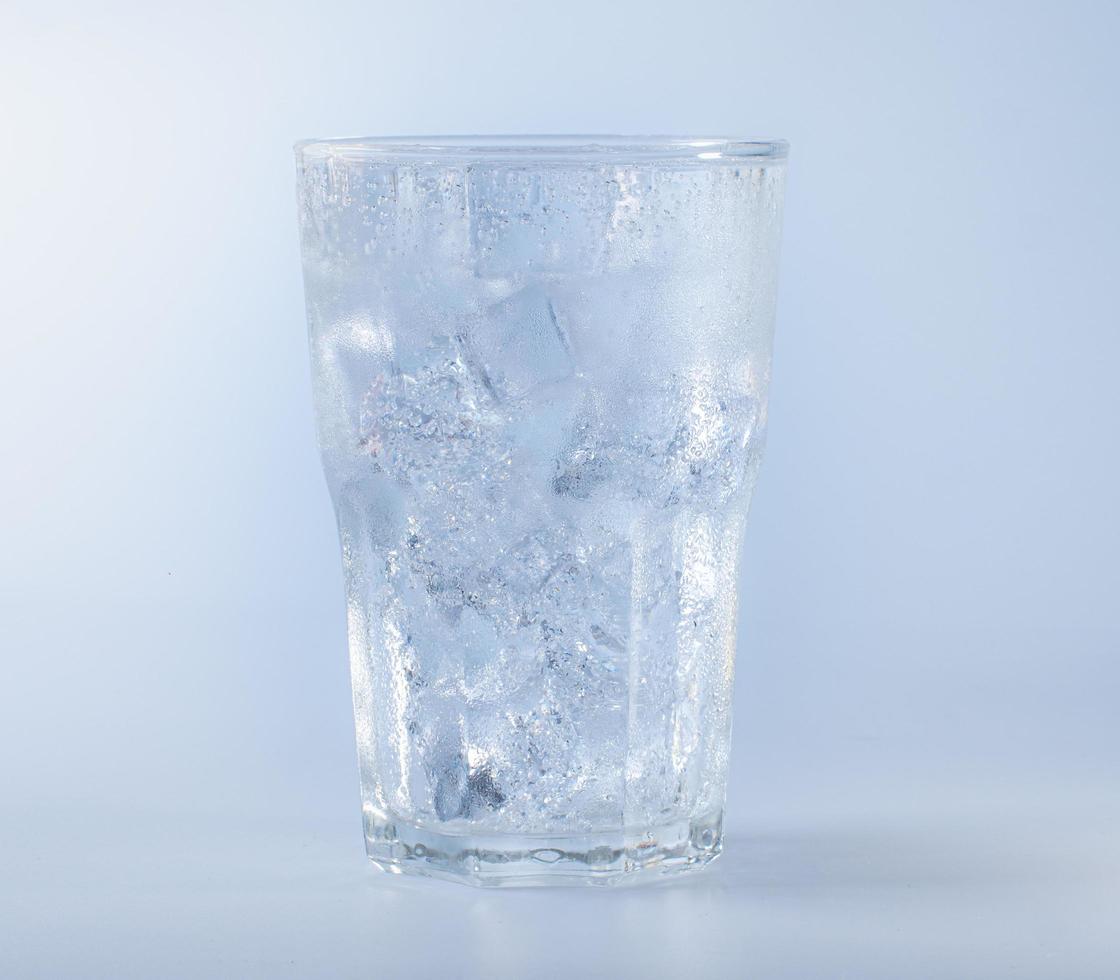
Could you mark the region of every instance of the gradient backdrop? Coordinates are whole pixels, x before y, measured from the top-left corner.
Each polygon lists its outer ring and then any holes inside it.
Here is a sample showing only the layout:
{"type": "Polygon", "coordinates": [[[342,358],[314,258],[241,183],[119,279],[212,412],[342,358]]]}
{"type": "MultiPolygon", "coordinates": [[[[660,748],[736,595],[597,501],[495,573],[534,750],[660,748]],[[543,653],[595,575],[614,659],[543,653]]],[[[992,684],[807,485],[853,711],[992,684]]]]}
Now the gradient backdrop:
{"type": "Polygon", "coordinates": [[[1118,118],[1120,9],[1112,3],[480,2],[6,3],[0,9],[0,449],[0,972],[7,976],[396,976],[1117,977],[1120,967],[1114,928],[1120,896],[1120,487],[1118,118]],[[787,137],[792,145],[768,451],[747,537],[727,855],[709,876],[658,889],[621,893],[488,893],[373,876],[362,855],[337,544],[313,436],[290,145],[298,137],[405,132],[688,132],[787,137]]]}

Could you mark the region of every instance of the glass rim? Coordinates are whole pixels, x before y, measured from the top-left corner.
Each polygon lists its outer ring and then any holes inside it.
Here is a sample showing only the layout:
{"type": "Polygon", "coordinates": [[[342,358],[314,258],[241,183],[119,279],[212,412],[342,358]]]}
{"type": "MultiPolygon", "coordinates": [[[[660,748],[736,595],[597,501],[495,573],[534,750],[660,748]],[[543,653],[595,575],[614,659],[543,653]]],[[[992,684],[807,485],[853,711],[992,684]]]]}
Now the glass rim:
{"type": "Polygon", "coordinates": [[[545,161],[559,162],[620,164],[654,161],[698,163],[733,163],[752,160],[781,161],[788,156],[789,145],[786,140],[707,136],[602,135],[418,135],[400,136],[304,139],[294,145],[298,160],[305,161],[332,159],[395,162],[483,162],[515,165],[545,161]]]}

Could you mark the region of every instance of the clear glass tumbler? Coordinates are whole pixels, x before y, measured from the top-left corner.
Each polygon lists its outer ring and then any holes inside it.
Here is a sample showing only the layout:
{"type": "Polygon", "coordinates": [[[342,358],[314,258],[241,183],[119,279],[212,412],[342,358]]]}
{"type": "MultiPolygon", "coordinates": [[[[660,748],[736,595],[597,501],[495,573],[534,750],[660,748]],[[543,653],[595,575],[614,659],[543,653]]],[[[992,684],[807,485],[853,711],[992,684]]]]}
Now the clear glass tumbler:
{"type": "Polygon", "coordinates": [[[634,137],[317,139],[297,145],[302,246],[319,437],[340,534],[347,598],[350,658],[367,851],[377,867],[484,884],[607,883],[701,866],[719,854],[730,732],[740,542],[764,441],[786,145],[779,141],[634,137]]]}

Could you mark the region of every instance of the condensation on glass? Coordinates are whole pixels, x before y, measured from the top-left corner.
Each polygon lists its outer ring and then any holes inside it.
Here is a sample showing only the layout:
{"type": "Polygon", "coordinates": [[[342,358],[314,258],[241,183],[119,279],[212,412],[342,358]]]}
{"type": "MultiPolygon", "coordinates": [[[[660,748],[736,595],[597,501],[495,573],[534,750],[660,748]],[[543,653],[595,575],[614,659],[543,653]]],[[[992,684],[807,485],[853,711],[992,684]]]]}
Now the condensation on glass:
{"type": "Polygon", "coordinates": [[[701,866],[719,854],[728,761],[741,536],[764,442],[786,144],[719,139],[581,138],[432,138],[311,141],[297,145],[301,234],[319,439],[341,540],[366,843],[370,859],[383,868],[480,883],[613,882],[701,866]]]}

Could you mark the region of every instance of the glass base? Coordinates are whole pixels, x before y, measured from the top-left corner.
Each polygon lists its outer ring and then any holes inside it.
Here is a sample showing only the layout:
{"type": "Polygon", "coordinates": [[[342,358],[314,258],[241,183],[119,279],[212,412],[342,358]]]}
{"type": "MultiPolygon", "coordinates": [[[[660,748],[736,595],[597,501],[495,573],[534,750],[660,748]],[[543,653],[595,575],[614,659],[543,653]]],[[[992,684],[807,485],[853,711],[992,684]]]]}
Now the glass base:
{"type": "Polygon", "coordinates": [[[722,849],[722,811],[628,833],[623,831],[567,836],[546,836],[499,834],[454,835],[403,822],[383,819],[367,808],[365,816],[366,846],[369,858],[378,869],[396,874],[415,874],[481,886],[602,885],[618,886],[701,868],[719,856],[722,849]]]}

